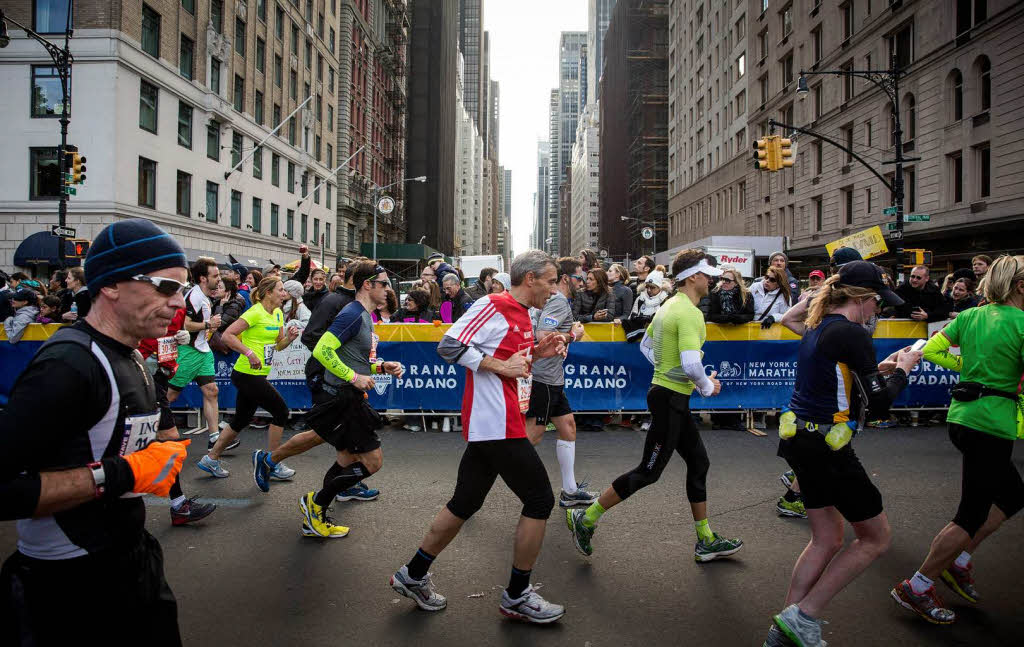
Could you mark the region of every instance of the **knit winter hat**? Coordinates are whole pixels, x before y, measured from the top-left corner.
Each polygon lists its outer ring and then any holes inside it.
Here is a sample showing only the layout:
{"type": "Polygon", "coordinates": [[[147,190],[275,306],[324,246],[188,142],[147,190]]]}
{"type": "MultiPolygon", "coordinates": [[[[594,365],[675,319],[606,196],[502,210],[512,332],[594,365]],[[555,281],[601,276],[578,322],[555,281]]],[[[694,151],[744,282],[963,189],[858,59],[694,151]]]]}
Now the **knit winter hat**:
{"type": "Polygon", "coordinates": [[[292,298],[301,299],[304,293],[304,288],[302,283],[294,280],[289,280],[284,282],[283,286],[286,291],[292,298]]]}
{"type": "Polygon", "coordinates": [[[105,227],[91,244],[84,267],[87,288],[91,298],[95,298],[102,287],[128,280],[133,276],[174,267],[187,267],[186,256],[180,244],[172,237],[151,221],[144,219],[127,219],[115,222],[105,227]]]}

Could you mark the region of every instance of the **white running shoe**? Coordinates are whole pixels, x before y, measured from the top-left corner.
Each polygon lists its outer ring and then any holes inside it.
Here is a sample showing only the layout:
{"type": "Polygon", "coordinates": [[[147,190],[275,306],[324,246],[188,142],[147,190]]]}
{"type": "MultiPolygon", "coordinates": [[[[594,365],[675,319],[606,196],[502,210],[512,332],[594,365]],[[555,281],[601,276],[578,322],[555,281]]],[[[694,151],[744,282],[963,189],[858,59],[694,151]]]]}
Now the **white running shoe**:
{"type": "Polygon", "coordinates": [[[508,617],[533,623],[546,624],[559,620],[566,613],[563,606],[551,603],[547,601],[537,593],[532,585],[523,592],[521,597],[513,599],[508,595],[507,590],[503,590],[501,603],[499,609],[502,614],[508,617]]]}
{"type": "Polygon", "coordinates": [[[407,565],[403,565],[390,579],[390,585],[398,593],[415,601],[419,608],[428,611],[438,611],[446,608],[446,598],[435,591],[432,583],[431,574],[427,573],[422,580],[415,580],[409,575],[407,565]]]}
{"type": "Polygon", "coordinates": [[[292,479],[297,471],[287,466],[283,462],[277,464],[276,468],[270,473],[270,479],[283,481],[292,479]]]}
{"type": "Polygon", "coordinates": [[[201,470],[206,472],[217,478],[225,478],[229,476],[229,471],[227,470],[221,465],[222,461],[210,458],[209,455],[204,455],[197,464],[197,467],[201,470]]]}

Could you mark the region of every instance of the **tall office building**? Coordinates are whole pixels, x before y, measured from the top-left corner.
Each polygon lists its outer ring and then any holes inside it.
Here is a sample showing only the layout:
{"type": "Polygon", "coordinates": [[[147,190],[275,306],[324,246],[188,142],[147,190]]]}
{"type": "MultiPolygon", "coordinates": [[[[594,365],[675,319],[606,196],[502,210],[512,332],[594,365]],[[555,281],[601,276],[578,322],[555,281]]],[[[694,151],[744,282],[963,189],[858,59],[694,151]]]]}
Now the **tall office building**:
{"type": "Polygon", "coordinates": [[[457,131],[457,166],[455,176],[455,238],[452,253],[456,255],[471,255],[480,254],[483,246],[482,200],[483,144],[475,122],[464,106],[462,91],[463,57],[460,52],[459,60],[456,110],[459,120],[457,131]]]}
{"type": "Polygon", "coordinates": [[[549,130],[548,134],[549,152],[547,159],[548,165],[546,176],[547,183],[546,192],[545,213],[543,227],[539,240],[542,244],[541,249],[553,253],[558,248],[552,248],[553,239],[551,233],[552,225],[557,229],[557,222],[558,188],[560,181],[560,173],[556,172],[559,146],[559,128],[560,118],[559,114],[560,96],[558,88],[550,90],[549,101],[549,130]]]}
{"type": "MultiPolygon", "coordinates": [[[[294,260],[298,243],[306,243],[319,254],[322,237],[332,266],[335,254],[335,181],[332,175],[334,125],[329,116],[347,100],[338,72],[335,11],[321,3],[303,5],[224,1],[183,4],[177,0],[156,0],[144,3],[79,0],[75,5],[70,46],[74,57],[69,142],[88,158],[87,180],[70,199],[66,224],[91,240],[104,226],[119,219],[143,217],[157,223],[183,244],[191,260],[206,254],[225,264],[233,259],[253,266],[294,260]],[[272,137],[270,132],[309,97],[313,98],[272,137]]],[[[6,223],[6,239],[0,242],[0,267],[12,268],[20,241],[39,231],[48,242],[63,185],[58,168],[59,115],[62,109],[60,82],[47,51],[11,24],[9,45],[0,51],[1,112],[5,119],[4,153],[0,158],[0,222],[6,223]]],[[[66,29],[66,2],[8,2],[4,9],[12,18],[55,41],[66,29]]],[[[28,271],[47,272],[34,262],[28,271]]]]}
{"type": "Polygon", "coordinates": [[[409,99],[406,177],[427,176],[426,183],[410,182],[407,189],[407,242],[416,243],[422,238],[426,244],[450,254],[454,248],[456,144],[457,115],[456,110],[456,89],[458,61],[458,2],[454,0],[434,0],[430,2],[414,2],[412,6],[412,29],[410,38],[408,95],[409,99]]]}
{"type": "Polygon", "coordinates": [[[485,40],[483,25],[483,0],[458,0],[459,12],[458,16],[459,48],[465,59],[463,94],[466,109],[472,117],[481,135],[486,136],[485,126],[486,106],[484,102],[485,84],[483,49],[485,40]]]}
{"type": "Polygon", "coordinates": [[[572,182],[570,236],[569,248],[574,254],[584,248],[597,249],[599,245],[599,157],[598,142],[599,120],[597,104],[589,104],[581,116],[577,129],[572,161],[572,182]]]}
{"type": "Polygon", "coordinates": [[[504,257],[506,265],[510,263],[512,255],[511,220],[512,190],[512,171],[501,166],[502,217],[501,228],[499,234],[498,253],[504,257]]]}
{"type": "Polygon", "coordinates": [[[587,68],[586,83],[587,88],[586,103],[596,103],[598,94],[600,77],[603,71],[604,41],[616,0],[588,0],[587,68]]]}
{"type": "Polygon", "coordinates": [[[547,231],[549,183],[550,161],[550,143],[546,141],[537,141],[536,188],[533,201],[534,211],[534,225],[532,229],[532,248],[541,249],[547,249],[546,241],[547,231]]]}
{"type": "Polygon", "coordinates": [[[571,166],[571,157],[580,110],[580,93],[582,86],[579,76],[579,62],[581,51],[587,40],[587,32],[562,32],[560,40],[559,59],[559,86],[552,96],[552,107],[554,114],[554,131],[550,133],[552,146],[549,182],[549,217],[547,237],[551,239],[549,251],[556,253],[561,249],[560,240],[560,200],[558,186],[568,179],[567,171],[571,166]]]}

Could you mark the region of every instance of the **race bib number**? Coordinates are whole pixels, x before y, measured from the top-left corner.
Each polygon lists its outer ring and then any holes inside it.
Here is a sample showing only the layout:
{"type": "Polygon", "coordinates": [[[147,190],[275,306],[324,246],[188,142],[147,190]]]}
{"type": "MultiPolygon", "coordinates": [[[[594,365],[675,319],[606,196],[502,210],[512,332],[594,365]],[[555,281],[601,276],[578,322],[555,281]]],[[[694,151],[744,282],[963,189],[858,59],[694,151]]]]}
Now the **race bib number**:
{"type": "Polygon", "coordinates": [[[178,355],[178,348],[173,336],[165,336],[157,339],[157,358],[159,363],[162,363],[176,360],[178,355]]]}
{"type": "Polygon", "coordinates": [[[532,390],[532,376],[517,378],[518,397],[520,412],[524,414],[528,411],[532,390]]]}
{"type": "MultiPolygon", "coordinates": [[[[119,453],[122,457],[143,449],[152,441],[156,439],[156,434],[160,416],[158,411],[151,414],[126,417],[124,421],[124,433],[119,453]]],[[[142,496],[141,493],[128,492],[120,498],[129,498],[142,496]]]]}
{"type": "Polygon", "coordinates": [[[376,363],[377,359],[377,348],[380,338],[380,336],[374,332],[375,333],[371,333],[371,344],[369,356],[369,363],[372,364],[376,363]]]}
{"type": "Polygon", "coordinates": [[[264,367],[271,367],[273,363],[274,354],[276,349],[276,344],[265,344],[263,351],[263,363],[264,367]]]}

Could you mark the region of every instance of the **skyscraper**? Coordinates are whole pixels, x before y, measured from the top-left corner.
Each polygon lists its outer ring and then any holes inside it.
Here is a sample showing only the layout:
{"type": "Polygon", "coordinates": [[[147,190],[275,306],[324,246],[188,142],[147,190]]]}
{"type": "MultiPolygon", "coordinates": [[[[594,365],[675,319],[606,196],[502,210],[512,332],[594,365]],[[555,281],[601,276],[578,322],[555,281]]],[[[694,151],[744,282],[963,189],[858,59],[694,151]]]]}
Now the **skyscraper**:
{"type": "Polygon", "coordinates": [[[486,139],[485,125],[486,107],[483,103],[485,92],[483,69],[484,32],[483,27],[483,0],[458,0],[459,10],[459,48],[463,54],[465,62],[464,69],[463,98],[466,109],[472,117],[480,134],[486,139]]]}
{"type": "Polygon", "coordinates": [[[552,91],[551,111],[553,111],[551,137],[551,162],[549,172],[549,193],[547,237],[552,241],[546,248],[550,253],[556,253],[560,248],[559,203],[559,185],[567,179],[567,170],[571,165],[572,147],[575,141],[576,128],[579,117],[581,84],[579,77],[579,62],[581,51],[587,40],[587,32],[562,32],[560,41],[559,62],[559,88],[552,91]]]}
{"type": "Polygon", "coordinates": [[[588,28],[587,51],[586,103],[593,103],[597,101],[600,77],[603,72],[604,38],[609,25],[616,0],[588,0],[588,28]]]}
{"type": "Polygon", "coordinates": [[[533,248],[546,249],[545,239],[547,235],[547,214],[550,161],[550,143],[546,141],[537,141],[537,169],[536,190],[534,196],[535,220],[532,234],[533,248]]]}

